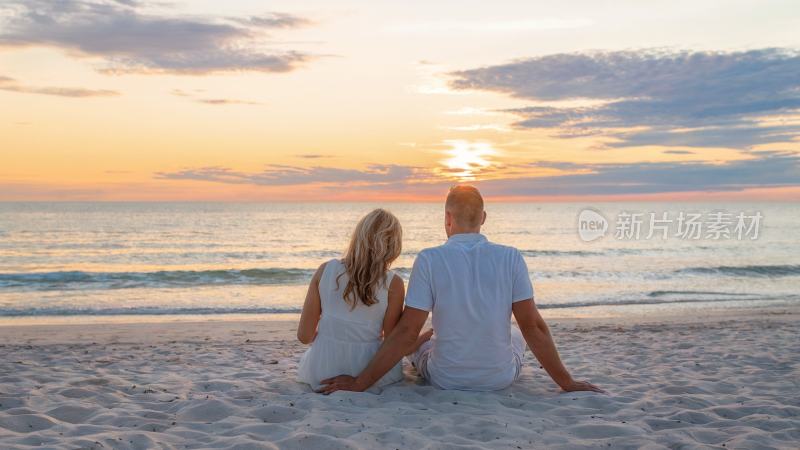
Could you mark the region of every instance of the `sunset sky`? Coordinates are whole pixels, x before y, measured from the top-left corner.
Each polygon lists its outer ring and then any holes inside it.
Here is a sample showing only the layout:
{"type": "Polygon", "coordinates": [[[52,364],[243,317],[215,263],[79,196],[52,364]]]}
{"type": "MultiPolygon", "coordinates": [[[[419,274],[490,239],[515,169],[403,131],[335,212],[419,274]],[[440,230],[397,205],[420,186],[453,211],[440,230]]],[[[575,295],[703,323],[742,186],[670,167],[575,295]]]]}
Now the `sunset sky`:
{"type": "Polygon", "coordinates": [[[449,184],[475,182],[491,197],[516,200],[629,199],[800,199],[800,8],[795,0],[486,2],[450,1],[433,2],[200,0],[173,2],[128,0],[84,1],[1,0],[0,4],[0,200],[423,200],[439,198],[449,184]]]}

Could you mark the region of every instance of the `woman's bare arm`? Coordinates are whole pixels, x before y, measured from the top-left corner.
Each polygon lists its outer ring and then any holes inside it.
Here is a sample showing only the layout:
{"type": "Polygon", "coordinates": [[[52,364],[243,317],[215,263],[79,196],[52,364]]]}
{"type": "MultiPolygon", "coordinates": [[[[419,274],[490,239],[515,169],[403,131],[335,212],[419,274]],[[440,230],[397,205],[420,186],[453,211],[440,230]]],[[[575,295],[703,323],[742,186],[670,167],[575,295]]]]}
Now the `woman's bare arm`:
{"type": "Polygon", "coordinates": [[[391,280],[388,292],[388,303],[383,322],[383,336],[388,337],[399,321],[403,310],[405,291],[404,283],[400,277],[395,274],[392,280],[391,280]]]}
{"type": "Polygon", "coordinates": [[[321,302],[319,290],[319,283],[326,264],[324,262],[317,270],[313,276],[309,285],[298,326],[297,335],[298,340],[304,344],[309,344],[313,342],[317,333],[317,328],[321,315],[321,302]]]}

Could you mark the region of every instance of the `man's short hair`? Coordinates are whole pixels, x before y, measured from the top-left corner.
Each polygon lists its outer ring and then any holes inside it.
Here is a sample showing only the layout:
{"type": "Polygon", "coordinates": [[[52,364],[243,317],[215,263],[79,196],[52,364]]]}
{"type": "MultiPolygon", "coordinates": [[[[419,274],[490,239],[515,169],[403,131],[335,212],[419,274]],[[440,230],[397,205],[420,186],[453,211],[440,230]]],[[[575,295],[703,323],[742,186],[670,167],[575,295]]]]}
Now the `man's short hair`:
{"type": "Polygon", "coordinates": [[[455,222],[459,225],[463,227],[473,228],[481,225],[483,219],[484,205],[483,199],[478,189],[470,185],[456,185],[451,187],[446,200],[445,209],[450,212],[455,222]]]}

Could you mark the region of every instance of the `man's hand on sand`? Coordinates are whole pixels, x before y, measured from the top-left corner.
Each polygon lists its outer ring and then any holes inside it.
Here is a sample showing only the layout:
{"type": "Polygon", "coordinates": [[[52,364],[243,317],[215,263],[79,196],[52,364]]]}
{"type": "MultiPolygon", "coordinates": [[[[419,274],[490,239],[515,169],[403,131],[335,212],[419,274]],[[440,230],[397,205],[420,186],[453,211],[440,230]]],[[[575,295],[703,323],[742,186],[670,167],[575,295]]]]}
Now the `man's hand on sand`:
{"type": "Polygon", "coordinates": [[[367,389],[358,385],[356,378],[348,375],[342,375],[327,379],[321,381],[322,388],[315,392],[327,395],[340,390],[347,391],[361,392],[367,389]]]}
{"type": "Polygon", "coordinates": [[[601,393],[607,393],[591,383],[587,381],[580,381],[572,380],[566,385],[561,387],[565,392],[588,391],[596,392],[601,393]]]}

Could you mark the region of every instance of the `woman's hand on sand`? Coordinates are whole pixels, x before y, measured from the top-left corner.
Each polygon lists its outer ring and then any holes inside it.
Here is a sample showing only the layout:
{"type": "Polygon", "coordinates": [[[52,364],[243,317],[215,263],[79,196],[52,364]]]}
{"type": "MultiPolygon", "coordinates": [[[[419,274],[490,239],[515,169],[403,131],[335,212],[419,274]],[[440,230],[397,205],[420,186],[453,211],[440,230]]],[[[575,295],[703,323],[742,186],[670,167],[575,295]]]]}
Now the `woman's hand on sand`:
{"type": "Polygon", "coordinates": [[[340,390],[361,392],[367,389],[360,386],[357,382],[357,378],[347,375],[342,375],[320,381],[323,387],[315,392],[327,395],[340,390]]]}
{"type": "Polygon", "coordinates": [[[580,381],[572,380],[565,385],[560,387],[566,392],[589,391],[601,393],[607,393],[598,387],[587,381],[580,381]]]}

